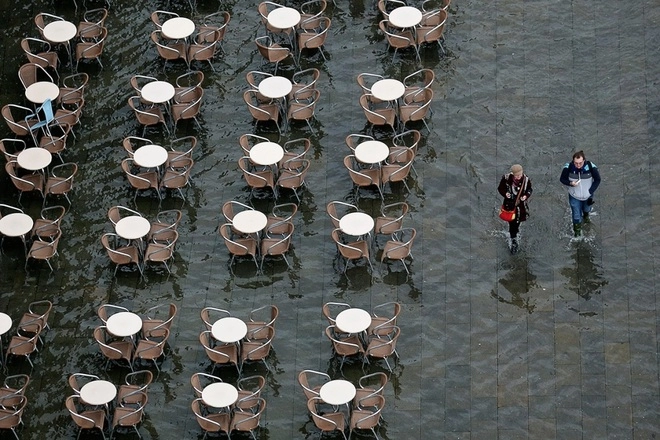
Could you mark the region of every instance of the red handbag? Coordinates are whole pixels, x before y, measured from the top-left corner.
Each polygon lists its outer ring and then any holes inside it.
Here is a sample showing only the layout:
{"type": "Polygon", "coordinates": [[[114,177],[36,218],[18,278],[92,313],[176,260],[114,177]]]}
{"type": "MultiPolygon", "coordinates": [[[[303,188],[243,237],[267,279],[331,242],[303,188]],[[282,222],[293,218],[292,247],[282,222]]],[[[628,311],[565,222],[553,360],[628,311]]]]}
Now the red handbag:
{"type": "MultiPolygon", "coordinates": [[[[506,209],[504,203],[500,208],[499,212],[499,216],[503,221],[508,222],[515,220],[516,216],[516,208],[518,204],[521,195],[526,185],[526,180],[523,180],[523,182],[518,193],[512,209],[510,210],[506,209]]],[[[526,179],[526,177],[523,178],[526,179]]]]}
{"type": "Polygon", "coordinates": [[[505,209],[504,205],[501,205],[499,213],[499,217],[503,220],[507,222],[510,222],[514,220],[516,216],[516,211],[514,206],[514,209],[509,211],[505,209]]]}

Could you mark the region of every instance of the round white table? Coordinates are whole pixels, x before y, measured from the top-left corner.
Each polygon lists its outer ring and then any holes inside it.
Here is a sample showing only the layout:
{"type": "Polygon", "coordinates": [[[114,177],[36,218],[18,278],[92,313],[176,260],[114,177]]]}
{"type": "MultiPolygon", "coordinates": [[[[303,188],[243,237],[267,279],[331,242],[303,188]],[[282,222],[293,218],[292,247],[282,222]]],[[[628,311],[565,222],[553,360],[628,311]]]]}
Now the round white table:
{"type": "Polygon", "coordinates": [[[31,102],[37,104],[43,104],[48,99],[55,101],[59,95],[60,90],[58,85],[49,81],[39,81],[32,84],[25,89],[25,97],[31,102]]]}
{"type": "Polygon", "coordinates": [[[17,162],[20,167],[27,170],[35,171],[44,169],[52,162],[52,154],[44,148],[38,147],[31,147],[23,150],[17,155],[17,162]]]}
{"type": "Polygon", "coordinates": [[[250,234],[258,232],[264,229],[267,224],[267,219],[266,215],[259,211],[250,209],[250,210],[241,211],[234,216],[232,224],[235,229],[243,233],[250,234]]]}
{"type": "Polygon", "coordinates": [[[354,153],[357,160],[366,164],[377,164],[387,159],[389,152],[389,147],[384,142],[373,140],[361,142],[355,149],[354,153]]]}
{"type": "Polygon", "coordinates": [[[417,26],[421,22],[422,18],[422,12],[418,9],[414,7],[408,6],[404,6],[393,9],[390,13],[389,16],[389,22],[394,26],[400,28],[411,28],[417,26]]]}
{"type": "Polygon", "coordinates": [[[159,104],[168,102],[175,96],[175,89],[173,85],[165,81],[153,81],[144,85],[141,90],[141,96],[144,100],[155,104],[159,104]]]}
{"type": "Polygon", "coordinates": [[[97,406],[104,405],[114,400],[117,394],[117,387],[112,383],[105,380],[94,380],[84,385],[80,390],[80,398],[88,404],[97,406]]]}
{"type": "Polygon", "coordinates": [[[371,323],[371,315],[365,310],[358,308],[351,308],[341,311],[336,318],[336,326],[342,331],[348,333],[360,333],[366,330],[371,323]]]}
{"type": "Polygon", "coordinates": [[[339,220],[339,226],[343,233],[355,236],[361,236],[370,233],[374,227],[374,219],[368,214],[361,212],[353,212],[345,215],[339,220]]]}
{"type": "Polygon", "coordinates": [[[121,219],[116,223],[115,228],[116,233],[121,237],[130,240],[135,240],[140,239],[148,234],[151,228],[149,220],[140,216],[135,215],[131,216],[128,216],[121,219]]]}
{"type": "MultiPolygon", "coordinates": [[[[286,96],[292,91],[292,82],[287,78],[279,76],[272,76],[261,81],[258,86],[259,93],[268,98],[275,99],[281,98],[286,96]]],[[[286,8],[278,8],[282,10],[286,8]]]]}
{"type": "Polygon", "coordinates": [[[192,34],[195,29],[195,25],[193,21],[187,18],[183,17],[177,17],[166,20],[163,24],[161,30],[163,35],[168,38],[173,39],[182,39],[186,38],[192,34]]]}
{"type": "Polygon", "coordinates": [[[11,317],[5,313],[1,312],[0,313],[0,352],[4,352],[2,337],[5,334],[11,329],[12,321],[11,317]]]}
{"type": "Polygon", "coordinates": [[[129,337],[138,333],[142,327],[142,320],[139,315],[131,312],[118,312],[109,317],[106,322],[106,326],[109,333],[119,337],[129,337]]]}
{"type": "Polygon", "coordinates": [[[76,36],[77,32],[77,28],[75,24],[71,22],[62,20],[58,20],[50,23],[45,26],[42,32],[46,40],[55,43],[64,43],[68,42],[76,36]]]}
{"type": "Polygon", "coordinates": [[[320,388],[319,393],[322,400],[331,405],[341,405],[349,402],[356,396],[356,387],[350,382],[345,380],[339,379],[327,382],[320,388]]]}
{"type": "Polygon", "coordinates": [[[272,142],[261,142],[256,144],[250,149],[249,154],[250,160],[256,164],[266,166],[276,164],[284,157],[284,150],[279,144],[272,142]]]}
{"type": "Polygon", "coordinates": [[[281,29],[283,30],[295,27],[299,23],[301,19],[301,14],[295,9],[288,7],[280,7],[273,10],[268,14],[267,18],[268,24],[274,28],[281,29]]]}
{"type": "Polygon", "coordinates": [[[377,98],[383,101],[395,101],[403,96],[405,92],[405,85],[400,81],[393,79],[384,79],[376,82],[372,85],[371,90],[372,95],[377,98]]]}
{"type": "Polygon", "coordinates": [[[22,213],[12,213],[0,218],[0,233],[9,237],[20,237],[30,232],[34,224],[33,220],[29,215],[22,213]]]}
{"type": "Polygon", "coordinates": [[[0,336],[1,336],[7,333],[10,329],[12,324],[12,320],[10,316],[6,313],[0,312],[0,336]]]}
{"type": "Polygon", "coordinates": [[[236,402],[238,398],[238,390],[233,385],[222,382],[218,382],[207,385],[202,391],[202,400],[207,405],[216,408],[223,408],[228,407],[236,402]]]}
{"type": "Polygon", "coordinates": [[[247,333],[247,326],[245,322],[238,318],[234,317],[224,317],[216,321],[212,326],[211,332],[214,338],[224,343],[234,343],[239,341],[244,338],[247,333]]]}
{"type": "Polygon", "coordinates": [[[168,153],[164,147],[157,145],[150,144],[142,146],[135,150],[133,158],[136,164],[144,167],[151,168],[159,167],[167,161],[168,153]]]}

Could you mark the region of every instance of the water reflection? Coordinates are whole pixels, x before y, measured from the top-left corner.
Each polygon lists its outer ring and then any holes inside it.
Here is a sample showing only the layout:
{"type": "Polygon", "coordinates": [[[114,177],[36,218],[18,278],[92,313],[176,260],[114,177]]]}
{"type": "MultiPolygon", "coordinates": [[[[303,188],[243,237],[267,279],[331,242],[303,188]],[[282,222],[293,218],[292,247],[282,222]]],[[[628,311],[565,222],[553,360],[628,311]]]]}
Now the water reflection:
{"type": "Polygon", "coordinates": [[[503,270],[508,270],[504,277],[500,278],[497,287],[491,291],[491,296],[503,303],[513,305],[525,310],[531,314],[534,310],[536,306],[533,298],[530,294],[531,289],[541,287],[536,281],[536,276],[530,271],[528,259],[523,258],[517,258],[510,261],[504,262],[498,267],[498,271],[503,270]]]}
{"type": "Polygon", "coordinates": [[[602,267],[598,264],[594,262],[595,258],[593,254],[592,246],[590,242],[586,240],[572,240],[573,249],[571,256],[574,262],[574,264],[561,270],[561,274],[567,279],[567,285],[568,289],[574,292],[580,297],[586,300],[590,300],[592,295],[600,294],[602,287],[608,284],[607,280],[603,279],[602,274],[602,267]]]}

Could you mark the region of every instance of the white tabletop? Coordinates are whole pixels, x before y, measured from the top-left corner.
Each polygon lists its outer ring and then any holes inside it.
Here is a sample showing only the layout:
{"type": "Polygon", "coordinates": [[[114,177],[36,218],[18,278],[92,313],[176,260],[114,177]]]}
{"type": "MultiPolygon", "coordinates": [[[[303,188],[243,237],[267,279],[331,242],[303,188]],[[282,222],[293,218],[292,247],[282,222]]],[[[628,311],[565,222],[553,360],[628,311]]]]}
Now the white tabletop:
{"type": "Polygon", "coordinates": [[[281,98],[287,96],[292,90],[292,82],[287,78],[279,76],[272,76],[267,78],[266,78],[259,83],[258,88],[259,92],[266,97],[273,99],[281,98]]]}
{"type": "Polygon", "coordinates": [[[250,160],[256,164],[266,166],[278,163],[284,157],[284,150],[279,144],[272,142],[261,142],[256,144],[250,149],[249,154],[250,160]]]}
{"type": "Polygon", "coordinates": [[[173,98],[175,94],[175,89],[173,85],[165,81],[152,81],[143,86],[140,93],[143,99],[149,102],[157,104],[167,102],[173,98]]]}
{"type": "Polygon", "coordinates": [[[31,231],[34,223],[32,219],[29,215],[22,213],[11,213],[0,218],[0,233],[9,237],[19,237],[24,235],[31,231]]]}
{"type": "Polygon", "coordinates": [[[5,313],[1,312],[0,313],[0,335],[4,335],[6,333],[10,330],[12,324],[12,320],[10,316],[5,313]]]}
{"type": "Polygon", "coordinates": [[[354,152],[356,159],[363,163],[370,164],[376,164],[385,160],[389,154],[389,147],[384,142],[373,140],[361,142],[355,149],[354,152]]]}
{"type": "Polygon", "coordinates": [[[361,212],[353,212],[345,215],[340,219],[339,226],[344,233],[355,236],[360,236],[371,232],[374,226],[374,219],[368,214],[361,212]]]}
{"type": "Polygon", "coordinates": [[[23,150],[17,155],[17,163],[21,168],[32,171],[41,170],[47,167],[52,162],[52,154],[44,148],[38,147],[31,147],[23,150]]]}
{"type": "Polygon", "coordinates": [[[113,383],[105,380],[94,380],[84,385],[80,390],[80,398],[89,405],[103,405],[115,399],[117,393],[117,389],[113,383]]]}
{"type": "Polygon", "coordinates": [[[351,308],[341,311],[336,318],[336,325],[339,330],[349,333],[359,333],[367,329],[371,323],[371,315],[365,310],[357,308],[351,308]]]}
{"type": "Polygon", "coordinates": [[[356,388],[351,382],[340,379],[338,380],[332,380],[324,384],[319,391],[320,396],[323,401],[331,405],[341,405],[349,402],[356,396],[356,388]]]}
{"type": "Polygon", "coordinates": [[[39,81],[32,84],[25,89],[25,97],[31,102],[37,104],[43,104],[48,99],[54,102],[59,95],[60,91],[58,84],[48,81],[39,81]]]}
{"type": "Polygon", "coordinates": [[[267,18],[268,24],[275,28],[280,29],[287,29],[295,27],[300,21],[301,17],[300,13],[296,10],[292,8],[286,7],[280,7],[273,10],[268,14],[267,18]]]}
{"type": "Polygon", "coordinates": [[[209,406],[216,408],[221,408],[228,407],[236,402],[238,398],[238,390],[233,385],[222,382],[218,382],[207,385],[202,391],[202,401],[209,406]]]}
{"type": "Polygon", "coordinates": [[[211,332],[214,338],[225,343],[232,343],[237,342],[244,338],[247,333],[247,326],[245,322],[238,318],[234,317],[224,317],[216,321],[212,326],[211,332]]]}
{"type": "Polygon", "coordinates": [[[121,219],[116,223],[115,228],[116,233],[123,238],[130,240],[140,239],[149,233],[151,226],[149,220],[140,216],[134,215],[132,216],[128,216],[121,219]]]}
{"type": "Polygon", "coordinates": [[[177,17],[166,20],[163,24],[161,30],[163,35],[168,38],[173,39],[181,39],[186,38],[192,34],[195,29],[195,25],[193,21],[187,18],[183,17],[177,17]]]}
{"type": "Polygon", "coordinates": [[[233,227],[242,233],[249,234],[258,232],[262,230],[266,227],[267,221],[266,215],[259,211],[250,209],[250,210],[241,211],[234,216],[232,223],[233,227]]]}
{"type": "Polygon", "coordinates": [[[71,22],[62,20],[57,20],[46,25],[43,30],[43,35],[49,42],[60,43],[68,42],[76,36],[77,32],[77,28],[75,24],[71,22]]]}
{"type": "Polygon", "coordinates": [[[413,27],[417,25],[421,22],[422,18],[422,12],[418,9],[414,7],[408,6],[403,6],[395,9],[390,12],[389,17],[389,22],[394,26],[400,28],[406,28],[413,27]]]}
{"type": "Polygon", "coordinates": [[[398,99],[403,96],[405,92],[405,88],[404,84],[400,81],[393,79],[384,79],[378,81],[372,85],[371,92],[373,96],[381,100],[386,101],[394,101],[398,99]]]}
{"type": "Polygon", "coordinates": [[[150,144],[139,147],[135,150],[133,158],[138,165],[149,168],[157,167],[164,164],[167,160],[168,156],[167,150],[161,146],[150,144]]]}
{"type": "Polygon", "coordinates": [[[123,337],[133,336],[141,330],[142,326],[142,320],[139,315],[131,312],[119,312],[110,316],[106,321],[106,325],[108,332],[116,336],[123,337]]]}

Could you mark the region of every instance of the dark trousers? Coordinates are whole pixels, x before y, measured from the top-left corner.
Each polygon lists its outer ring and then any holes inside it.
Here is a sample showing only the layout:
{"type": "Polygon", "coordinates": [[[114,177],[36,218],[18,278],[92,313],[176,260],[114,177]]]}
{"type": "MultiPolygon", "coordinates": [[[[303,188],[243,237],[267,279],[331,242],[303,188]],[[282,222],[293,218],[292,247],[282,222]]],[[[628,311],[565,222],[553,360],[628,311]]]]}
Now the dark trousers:
{"type": "Polygon", "coordinates": [[[512,239],[517,237],[517,235],[519,231],[520,222],[516,217],[516,219],[510,222],[509,223],[509,230],[510,236],[512,239]]]}

